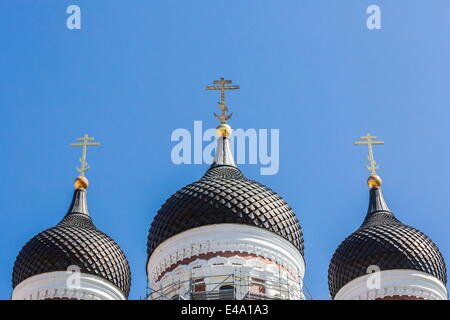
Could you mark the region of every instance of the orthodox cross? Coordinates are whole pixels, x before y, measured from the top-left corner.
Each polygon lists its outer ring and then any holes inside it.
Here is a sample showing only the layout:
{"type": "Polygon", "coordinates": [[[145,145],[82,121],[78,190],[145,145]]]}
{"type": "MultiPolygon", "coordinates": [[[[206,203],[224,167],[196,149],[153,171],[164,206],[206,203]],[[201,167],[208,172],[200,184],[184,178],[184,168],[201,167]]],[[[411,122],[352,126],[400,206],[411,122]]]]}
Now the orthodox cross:
{"type": "Polygon", "coordinates": [[[81,166],[82,167],[76,169],[82,176],[84,176],[84,173],[88,171],[89,167],[86,161],[87,146],[98,146],[101,144],[97,142],[90,142],[88,141],[93,141],[95,139],[93,137],[89,137],[86,133],[82,138],[78,138],[75,140],[79,141],[83,141],[80,143],[73,143],[69,145],[72,146],[81,146],[82,148],[82,157],[80,158],[81,166]]]}
{"type": "Polygon", "coordinates": [[[374,141],[372,140],[378,138],[374,136],[371,136],[369,132],[366,136],[363,136],[359,138],[368,141],[358,141],[353,144],[358,145],[367,145],[368,147],[368,159],[370,162],[370,166],[366,165],[367,169],[370,170],[373,175],[375,175],[376,171],[379,167],[376,162],[373,155],[372,145],[380,145],[384,144],[384,141],[374,141]]]}
{"type": "Polygon", "coordinates": [[[218,115],[214,113],[214,116],[218,119],[223,123],[227,120],[231,118],[232,114],[226,115],[226,113],[228,110],[225,103],[225,90],[230,89],[240,89],[240,86],[232,85],[234,86],[226,86],[226,84],[230,84],[233,82],[230,80],[225,80],[223,77],[218,80],[212,82],[215,84],[220,86],[208,86],[207,85],[206,90],[220,90],[221,92],[221,100],[218,104],[221,110],[221,114],[219,117],[218,115]]]}

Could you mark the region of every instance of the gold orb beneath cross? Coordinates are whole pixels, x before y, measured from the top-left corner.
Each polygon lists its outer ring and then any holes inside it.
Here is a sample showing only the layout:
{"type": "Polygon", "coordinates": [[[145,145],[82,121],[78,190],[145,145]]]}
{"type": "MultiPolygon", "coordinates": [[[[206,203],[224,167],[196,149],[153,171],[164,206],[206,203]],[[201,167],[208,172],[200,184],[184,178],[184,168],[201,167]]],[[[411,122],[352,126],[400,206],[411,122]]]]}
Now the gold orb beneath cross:
{"type": "Polygon", "coordinates": [[[377,187],[377,188],[381,186],[382,182],[382,181],[381,177],[375,174],[371,174],[367,180],[367,184],[368,184],[370,188],[377,187]]]}
{"type": "Polygon", "coordinates": [[[232,133],[232,129],[228,124],[224,123],[220,123],[217,127],[216,130],[217,136],[220,137],[230,137],[232,133]]]}
{"type": "Polygon", "coordinates": [[[81,175],[77,177],[74,182],[74,187],[77,189],[87,189],[89,184],[88,179],[85,177],[81,175]]]}

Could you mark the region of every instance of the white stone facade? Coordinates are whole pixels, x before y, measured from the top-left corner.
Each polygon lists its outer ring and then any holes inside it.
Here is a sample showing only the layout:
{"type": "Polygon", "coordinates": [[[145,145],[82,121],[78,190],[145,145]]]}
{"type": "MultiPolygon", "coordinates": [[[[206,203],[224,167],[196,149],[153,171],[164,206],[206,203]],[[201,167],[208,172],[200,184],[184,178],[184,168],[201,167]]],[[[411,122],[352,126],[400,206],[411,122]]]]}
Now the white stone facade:
{"type": "Polygon", "coordinates": [[[233,285],[235,299],[244,299],[249,292],[259,291],[268,298],[285,299],[305,299],[302,290],[305,265],[302,255],[289,241],[271,232],[261,228],[251,226],[235,224],[216,224],[191,229],[171,237],[159,245],[152,254],[147,265],[148,276],[151,288],[153,292],[149,299],[170,299],[177,295],[183,299],[190,299],[193,293],[201,285],[205,291],[218,291],[222,286],[233,285]],[[192,281],[199,281],[203,282],[197,285],[192,281]]]}
{"type": "Polygon", "coordinates": [[[104,279],[94,275],[82,273],[75,274],[71,272],[63,271],[57,271],[40,274],[27,278],[15,287],[12,294],[12,300],[35,300],[58,299],[96,300],[124,300],[126,299],[122,291],[110,282],[104,279]]]}
{"type": "Polygon", "coordinates": [[[404,297],[410,297],[419,298],[427,300],[447,300],[447,290],[445,284],[432,275],[416,270],[402,270],[385,270],[365,275],[352,280],[339,290],[335,297],[335,300],[371,300],[397,296],[404,297]]]}

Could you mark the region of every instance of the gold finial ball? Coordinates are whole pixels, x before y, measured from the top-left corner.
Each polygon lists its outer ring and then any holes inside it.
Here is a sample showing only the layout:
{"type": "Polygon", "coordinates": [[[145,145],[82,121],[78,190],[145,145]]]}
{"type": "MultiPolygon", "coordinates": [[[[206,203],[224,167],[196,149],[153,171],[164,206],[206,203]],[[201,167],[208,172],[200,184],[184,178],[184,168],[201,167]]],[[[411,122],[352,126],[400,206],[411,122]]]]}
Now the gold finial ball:
{"type": "Polygon", "coordinates": [[[370,188],[377,187],[377,188],[381,186],[382,182],[382,181],[381,177],[375,174],[371,174],[373,175],[370,175],[367,181],[367,183],[370,188]]]}
{"type": "Polygon", "coordinates": [[[230,137],[232,133],[232,129],[228,124],[224,123],[220,123],[217,127],[216,130],[217,136],[220,137],[230,137]]]}
{"type": "Polygon", "coordinates": [[[87,189],[89,184],[88,179],[85,177],[80,175],[80,176],[77,177],[74,182],[74,187],[77,189],[87,189]]]}

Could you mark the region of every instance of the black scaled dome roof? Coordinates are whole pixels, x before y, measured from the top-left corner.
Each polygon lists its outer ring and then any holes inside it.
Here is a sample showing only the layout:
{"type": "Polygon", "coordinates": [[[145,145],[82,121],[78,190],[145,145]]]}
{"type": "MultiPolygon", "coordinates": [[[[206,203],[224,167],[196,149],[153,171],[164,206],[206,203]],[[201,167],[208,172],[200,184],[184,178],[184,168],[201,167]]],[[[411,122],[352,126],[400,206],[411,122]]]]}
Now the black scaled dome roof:
{"type": "Polygon", "coordinates": [[[330,294],[333,298],[341,288],[353,279],[367,274],[367,268],[371,265],[377,265],[382,270],[403,269],[418,270],[432,275],[446,284],[447,276],[445,262],[437,246],[424,234],[418,230],[403,224],[390,212],[385,202],[380,188],[373,187],[370,191],[369,209],[363,224],[353,233],[342,242],[335,252],[330,263],[328,278],[330,294]]]}
{"type": "Polygon", "coordinates": [[[69,266],[74,265],[78,266],[81,272],[98,276],[109,281],[119,288],[127,298],[129,293],[131,280],[130,269],[126,258],[120,247],[107,235],[96,228],[88,213],[86,202],[86,190],[76,188],[71,207],[65,217],[54,227],[46,230],[33,237],[22,249],[15,262],[13,272],[13,288],[29,277],[46,272],[61,271],[66,271],[69,266]]]}
{"type": "Polygon", "coordinates": [[[232,165],[217,165],[213,165],[200,180],[186,186],[178,191],[165,202],[155,217],[150,229],[148,239],[148,253],[149,257],[157,246],[165,240],[181,232],[197,227],[214,224],[227,223],[243,224],[263,228],[279,235],[291,242],[299,251],[303,255],[304,248],[301,228],[295,214],[286,202],[277,194],[263,185],[244,177],[240,170],[232,165]]]}

